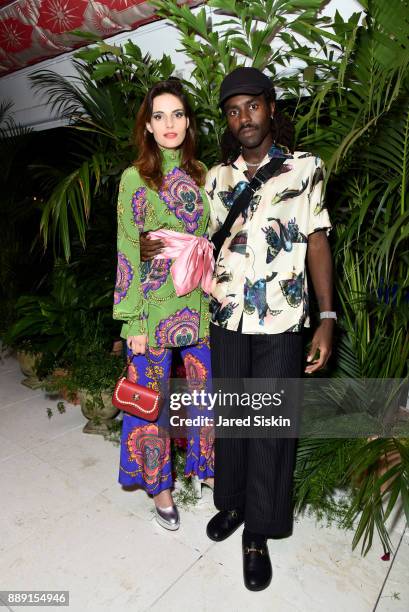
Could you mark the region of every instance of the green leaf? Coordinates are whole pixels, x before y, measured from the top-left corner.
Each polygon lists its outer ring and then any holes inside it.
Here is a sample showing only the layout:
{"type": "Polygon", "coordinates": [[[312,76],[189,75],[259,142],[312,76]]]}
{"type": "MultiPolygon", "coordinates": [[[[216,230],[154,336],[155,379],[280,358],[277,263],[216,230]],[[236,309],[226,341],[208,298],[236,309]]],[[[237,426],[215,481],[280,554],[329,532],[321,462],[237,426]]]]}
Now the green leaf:
{"type": "Polygon", "coordinates": [[[70,34],[86,40],[98,42],[98,41],[103,42],[103,38],[94,33],[84,31],[77,29],[79,30],[72,30],[68,32],[70,34]]]}
{"type": "Polygon", "coordinates": [[[113,62],[105,62],[99,64],[95,66],[92,72],[92,78],[97,81],[104,78],[111,77],[117,72],[119,68],[117,63],[113,62]]]}
{"type": "Polygon", "coordinates": [[[82,49],[74,53],[74,57],[81,59],[89,63],[93,63],[103,55],[104,51],[99,47],[95,47],[91,48],[82,49]]]}
{"type": "Polygon", "coordinates": [[[253,56],[253,52],[251,47],[241,38],[237,37],[234,37],[229,39],[229,44],[231,45],[232,49],[235,49],[239,51],[244,55],[247,57],[252,58],[253,56]]]}

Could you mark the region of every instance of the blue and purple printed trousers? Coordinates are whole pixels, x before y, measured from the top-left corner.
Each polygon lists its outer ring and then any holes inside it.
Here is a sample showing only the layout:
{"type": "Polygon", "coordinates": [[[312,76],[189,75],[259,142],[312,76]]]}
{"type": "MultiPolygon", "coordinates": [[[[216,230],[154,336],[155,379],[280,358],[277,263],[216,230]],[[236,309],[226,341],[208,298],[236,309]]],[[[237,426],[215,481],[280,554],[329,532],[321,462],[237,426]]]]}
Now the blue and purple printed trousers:
{"type": "MultiPolygon", "coordinates": [[[[119,483],[125,486],[138,485],[145,489],[147,493],[155,495],[173,486],[168,406],[164,406],[157,422],[149,422],[131,415],[124,413],[121,439],[119,483]]],[[[128,354],[132,361],[128,368],[128,378],[133,382],[156,389],[159,381],[162,387],[166,387],[170,376],[174,349],[147,347],[147,355],[133,355],[128,349],[128,354]]],[[[188,431],[185,470],[185,476],[196,475],[201,479],[214,478],[214,432],[212,426],[194,427],[188,431]]],[[[208,391],[211,383],[211,368],[209,339],[205,338],[195,345],[180,349],[186,372],[187,385],[200,383],[200,387],[208,391]]],[[[187,407],[187,417],[197,416],[200,409],[196,406],[187,407]]]]}

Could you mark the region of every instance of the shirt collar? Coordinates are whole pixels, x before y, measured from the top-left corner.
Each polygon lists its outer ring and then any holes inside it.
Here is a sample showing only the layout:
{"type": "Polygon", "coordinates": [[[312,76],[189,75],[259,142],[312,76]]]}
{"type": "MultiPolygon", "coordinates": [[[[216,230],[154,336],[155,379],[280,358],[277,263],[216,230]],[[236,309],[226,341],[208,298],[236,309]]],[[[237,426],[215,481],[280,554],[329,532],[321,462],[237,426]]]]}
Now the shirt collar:
{"type": "Polygon", "coordinates": [[[164,166],[170,166],[174,167],[179,165],[181,160],[181,149],[167,149],[161,147],[162,156],[163,160],[164,166]]]}
{"type": "MultiPolygon", "coordinates": [[[[267,163],[268,163],[270,159],[280,157],[291,157],[291,155],[286,147],[279,146],[273,143],[265,156],[262,160],[257,170],[267,163]]],[[[241,153],[238,158],[231,164],[239,170],[244,174],[247,170],[247,165],[241,153]]]]}

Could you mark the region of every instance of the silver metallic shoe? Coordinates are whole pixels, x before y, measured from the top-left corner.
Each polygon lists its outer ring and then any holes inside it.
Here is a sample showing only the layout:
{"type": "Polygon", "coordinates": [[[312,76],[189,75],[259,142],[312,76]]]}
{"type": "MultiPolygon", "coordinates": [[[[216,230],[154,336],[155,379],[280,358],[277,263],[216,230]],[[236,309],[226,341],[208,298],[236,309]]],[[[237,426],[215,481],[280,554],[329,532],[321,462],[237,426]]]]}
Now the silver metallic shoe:
{"type": "Polygon", "coordinates": [[[158,524],[164,528],[170,530],[175,530],[179,529],[180,525],[180,519],[178,510],[176,506],[174,505],[164,508],[160,508],[155,506],[155,517],[158,524]]]}

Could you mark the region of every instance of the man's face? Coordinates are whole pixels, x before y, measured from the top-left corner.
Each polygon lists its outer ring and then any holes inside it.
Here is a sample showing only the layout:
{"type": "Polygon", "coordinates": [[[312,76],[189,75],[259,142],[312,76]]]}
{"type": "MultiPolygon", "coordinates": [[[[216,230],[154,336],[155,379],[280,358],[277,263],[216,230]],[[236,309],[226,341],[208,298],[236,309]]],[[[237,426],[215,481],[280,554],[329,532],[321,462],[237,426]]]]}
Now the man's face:
{"type": "Polygon", "coordinates": [[[271,132],[271,116],[274,111],[274,103],[268,103],[265,98],[264,94],[256,95],[240,94],[228,98],[224,105],[224,111],[226,114],[228,126],[234,137],[238,139],[241,145],[247,148],[257,148],[271,132]]]}

